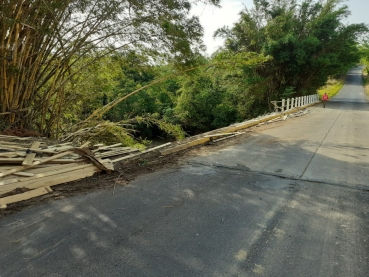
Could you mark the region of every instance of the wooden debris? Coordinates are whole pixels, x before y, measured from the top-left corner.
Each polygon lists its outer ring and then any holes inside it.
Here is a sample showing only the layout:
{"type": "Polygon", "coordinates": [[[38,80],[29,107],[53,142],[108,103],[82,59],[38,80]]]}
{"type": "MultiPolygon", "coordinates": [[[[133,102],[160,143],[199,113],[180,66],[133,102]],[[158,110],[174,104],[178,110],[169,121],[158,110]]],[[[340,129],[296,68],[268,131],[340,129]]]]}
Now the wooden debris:
{"type": "Polygon", "coordinates": [[[117,144],[106,146],[102,146],[94,150],[92,150],[93,153],[103,150],[116,147],[119,146],[123,145],[121,144],[123,143],[119,143],[117,144]]]}
{"type": "Polygon", "coordinates": [[[208,135],[203,136],[206,138],[212,138],[216,137],[225,136],[234,135],[238,133],[239,132],[233,132],[229,133],[220,133],[208,135]]]}
{"type": "Polygon", "coordinates": [[[161,151],[161,155],[166,155],[183,150],[187,149],[194,146],[204,144],[209,142],[210,140],[210,138],[206,138],[202,137],[204,138],[200,138],[187,143],[181,144],[161,151]]]}
{"type": "Polygon", "coordinates": [[[92,161],[98,168],[107,172],[114,170],[110,164],[108,165],[107,163],[105,166],[105,162],[102,159],[95,157],[91,151],[87,149],[75,148],[74,147],[73,151],[81,156],[86,158],[92,161]]]}
{"type": "Polygon", "coordinates": [[[28,166],[32,165],[33,161],[36,157],[36,153],[29,153],[23,161],[22,165],[27,166],[28,166]]]}
{"type": "Polygon", "coordinates": [[[14,190],[19,187],[23,187],[27,188],[32,189],[38,188],[46,186],[52,186],[64,183],[81,179],[87,177],[91,176],[99,170],[95,166],[91,164],[80,166],[66,170],[66,169],[58,171],[48,172],[37,174],[35,176],[27,178],[25,177],[17,182],[10,183],[0,186],[0,195],[14,190]]]}
{"type": "Polygon", "coordinates": [[[25,177],[33,177],[34,175],[34,173],[22,172],[16,172],[12,174],[15,175],[25,177]]]}
{"type": "MultiPolygon", "coordinates": [[[[118,150],[114,150],[98,153],[94,153],[95,155],[95,157],[106,158],[120,155],[124,154],[128,154],[136,152],[140,151],[138,150],[140,149],[136,149],[128,147],[127,148],[129,149],[118,150]]],[[[117,149],[119,149],[118,147],[117,149]]]]}
{"type": "MultiPolygon", "coordinates": [[[[4,158],[0,158],[0,164],[22,164],[24,160],[24,158],[10,158],[6,159],[4,158]]],[[[73,163],[80,162],[80,161],[73,159],[57,159],[48,161],[46,162],[50,163],[58,164],[65,163],[73,163]]],[[[43,160],[42,158],[35,158],[33,163],[38,162],[39,162],[43,160]]],[[[0,177],[2,177],[1,174],[0,177]]]]}
{"type": "Polygon", "coordinates": [[[114,170],[114,161],[110,160],[109,157],[118,156],[123,156],[124,159],[130,158],[132,153],[134,156],[143,154],[169,145],[170,143],[141,152],[137,149],[129,147],[123,147],[121,143],[110,145],[97,144],[88,149],[90,142],[86,142],[79,147],[75,147],[69,143],[64,143],[48,146],[42,141],[32,141],[29,138],[22,140],[17,139],[12,136],[3,136],[4,140],[0,140],[0,182],[0,208],[6,208],[7,204],[24,200],[44,194],[51,190],[51,186],[57,185],[91,176],[97,172],[102,170],[109,172],[114,170]],[[14,195],[1,197],[1,195],[9,195],[9,193],[14,193],[14,195]]]}
{"type": "Polygon", "coordinates": [[[30,151],[36,150],[38,149],[41,143],[42,142],[36,141],[32,144],[32,145],[29,152],[26,156],[22,164],[24,166],[31,166],[35,158],[36,154],[37,153],[33,153],[30,151]]]}
{"type": "Polygon", "coordinates": [[[0,157],[10,158],[14,158],[20,156],[16,153],[18,152],[2,152],[4,153],[0,153],[0,157]]]}
{"type": "Polygon", "coordinates": [[[129,159],[135,157],[139,156],[146,153],[154,151],[158,149],[163,148],[167,146],[171,145],[170,141],[169,143],[164,144],[141,152],[137,154],[131,154],[131,155],[116,159],[112,160],[113,163],[116,162],[129,159]]]}
{"type": "Polygon", "coordinates": [[[214,140],[213,141],[213,142],[217,142],[227,139],[232,138],[239,135],[244,134],[244,132],[238,132],[236,133],[235,133],[232,135],[225,137],[214,140]]]}
{"type": "Polygon", "coordinates": [[[39,196],[52,192],[52,190],[50,187],[46,186],[47,187],[44,187],[28,191],[23,193],[10,196],[2,198],[0,198],[0,207],[2,208],[6,208],[6,205],[12,203],[21,201],[25,200],[39,196]]]}

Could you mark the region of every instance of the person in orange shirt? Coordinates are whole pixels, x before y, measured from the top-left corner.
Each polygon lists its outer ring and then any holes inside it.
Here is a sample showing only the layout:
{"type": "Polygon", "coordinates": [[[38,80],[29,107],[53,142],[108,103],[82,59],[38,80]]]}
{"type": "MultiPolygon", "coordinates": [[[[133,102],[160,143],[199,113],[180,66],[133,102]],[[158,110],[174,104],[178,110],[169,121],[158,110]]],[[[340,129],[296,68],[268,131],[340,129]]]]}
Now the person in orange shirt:
{"type": "Polygon", "coordinates": [[[329,97],[328,97],[327,93],[323,93],[325,94],[322,96],[323,107],[325,108],[325,102],[328,101],[329,97]]]}

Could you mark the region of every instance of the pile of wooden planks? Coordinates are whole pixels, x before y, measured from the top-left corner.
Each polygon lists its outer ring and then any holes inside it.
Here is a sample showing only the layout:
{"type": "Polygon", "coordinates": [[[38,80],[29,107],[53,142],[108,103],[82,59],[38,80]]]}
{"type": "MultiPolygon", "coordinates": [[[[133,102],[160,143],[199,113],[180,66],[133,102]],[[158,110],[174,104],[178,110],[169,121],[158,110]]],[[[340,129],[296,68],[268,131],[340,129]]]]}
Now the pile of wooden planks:
{"type": "Polygon", "coordinates": [[[140,150],[127,147],[121,147],[122,144],[116,144],[108,146],[100,144],[88,147],[89,142],[77,148],[70,143],[57,144],[48,146],[45,142],[40,139],[36,140],[33,138],[22,138],[0,135],[0,208],[6,208],[8,204],[28,199],[52,192],[51,187],[59,184],[77,180],[91,176],[95,173],[102,170],[109,172],[114,170],[113,163],[109,158],[119,156],[131,155],[140,150]]]}

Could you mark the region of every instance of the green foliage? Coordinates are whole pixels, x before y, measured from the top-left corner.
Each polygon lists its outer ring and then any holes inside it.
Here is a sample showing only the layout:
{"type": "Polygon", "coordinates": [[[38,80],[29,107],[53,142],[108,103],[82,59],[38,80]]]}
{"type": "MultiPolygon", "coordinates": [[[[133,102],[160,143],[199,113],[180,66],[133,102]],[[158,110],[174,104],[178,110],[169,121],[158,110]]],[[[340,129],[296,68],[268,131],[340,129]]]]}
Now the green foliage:
{"type": "MultiPolygon", "coordinates": [[[[78,115],[81,119],[96,108],[111,102],[103,118],[134,129],[134,136],[139,139],[160,136],[167,136],[178,139],[185,135],[183,128],[190,134],[206,131],[258,116],[270,110],[270,101],[315,93],[320,88],[331,96],[341,88],[342,82],[329,82],[327,87],[323,87],[330,76],[336,76],[344,72],[361,58],[367,62],[369,57],[366,43],[358,46],[357,40],[368,31],[364,24],[344,25],[343,20],[349,12],[346,6],[342,5],[340,0],[313,1],[303,0],[254,0],[255,9],[241,11],[240,20],[231,28],[223,28],[217,31],[215,35],[225,38],[224,49],[220,50],[210,58],[206,58],[191,50],[190,38],[179,39],[189,27],[194,34],[200,35],[201,29],[191,28],[197,25],[196,19],[189,22],[190,26],[183,26],[172,20],[162,20],[160,27],[167,36],[174,35],[178,37],[169,48],[173,47],[182,53],[173,55],[157,50],[156,57],[166,57],[169,64],[149,56],[153,49],[147,48],[128,49],[106,57],[104,73],[92,72],[86,79],[91,87],[81,100],[85,106],[78,115]]],[[[164,4],[172,8],[178,4],[185,8],[187,1],[168,1],[164,4]]]]}
{"type": "Polygon", "coordinates": [[[160,118],[160,114],[145,114],[147,115],[140,116],[136,116],[136,117],[129,120],[122,121],[121,123],[126,124],[134,124],[132,123],[138,124],[142,124],[146,125],[147,128],[152,126],[155,125],[161,130],[175,138],[176,140],[182,139],[185,137],[185,133],[181,127],[180,125],[173,124],[168,121],[167,118],[160,118]]]}
{"type": "Polygon", "coordinates": [[[325,86],[322,87],[318,89],[317,93],[321,96],[325,94],[323,93],[327,93],[328,97],[330,98],[337,94],[342,88],[343,87],[345,82],[344,78],[339,78],[341,79],[329,79],[325,86]]]}
{"type": "Polygon", "coordinates": [[[226,48],[235,53],[253,51],[273,58],[269,62],[267,67],[258,68],[257,74],[267,80],[268,87],[265,99],[277,99],[281,97],[311,94],[324,84],[329,76],[335,75],[344,72],[359,60],[359,56],[356,45],[358,37],[368,31],[367,27],[363,24],[356,24],[346,25],[341,21],[350,14],[347,6],[342,6],[340,0],[315,1],[305,0],[297,1],[293,0],[275,1],[254,0],[255,9],[245,10],[241,13],[241,17],[231,30],[224,28],[217,31],[216,35],[226,38],[226,48]]]}
{"type": "Polygon", "coordinates": [[[359,48],[361,59],[360,61],[363,66],[364,66],[363,71],[363,78],[364,88],[367,95],[369,95],[369,43],[367,42],[360,44],[359,48]]]}
{"type": "MultiPolygon", "coordinates": [[[[123,1],[119,0],[70,0],[66,1],[54,0],[9,0],[2,2],[0,13],[1,20],[0,37],[2,43],[0,49],[0,106],[3,112],[27,108],[31,108],[32,112],[26,117],[16,114],[7,115],[8,124],[38,128],[40,132],[48,136],[58,135],[60,125],[65,121],[73,122],[78,117],[71,113],[70,102],[77,105],[91,100],[95,103],[87,103],[89,108],[93,108],[102,98],[107,87],[100,90],[98,97],[87,95],[95,92],[96,86],[104,86],[109,84],[110,76],[93,76],[101,81],[108,77],[106,84],[97,82],[92,92],[89,89],[86,95],[74,95],[79,86],[89,87],[85,80],[94,69],[99,66],[99,61],[118,51],[129,55],[132,51],[148,57],[153,61],[171,61],[183,66],[191,63],[192,59],[204,46],[202,42],[203,29],[197,17],[191,15],[191,8],[200,1],[190,0],[123,1]]],[[[137,84],[138,80],[149,79],[153,76],[133,75],[139,72],[126,67],[123,72],[132,83],[121,84],[123,88],[137,84]]],[[[202,3],[219,6],[220,0],[201,0],[202,3]]],[[[88,113],[89,109],[79,108],[81,114],[88,113]]]]}
{"type": "Polygon", "coordinates": [[[360,44],[359,47],[360,59],[360,63],[365,66],[364,71],[365,69],[368,74],[369,72],[369,43],[367,42],[360,44]]]}
{"type": "Polygon", "coordinates": [[[180,89],[181,94],[178,100],[178,104],[175,111],[180,120],[185,126],[200,130],[209,130],[214,127],[214,122],[215,118],[214,109],[222,102],[224,93],[217,87],[214,84],[210,76],[206,72],[202,74],[199,71],[200,75],[188,77],[185,81],[181,90],[180,89]]]}
{"type": "Polygon", "coordinates": [[[187,129],[195,131],[200,130],[208,130],[222,127],[246,118],[252,114],[250,108],[258,97],[249,97],[253,93],[258,94],[260,90],[260,78],[255,77],[252,73],[255,68],[268,61],[271,57],[264,57],[263,55],[247,52],[234,53],[225,50],[216,54],[208,65],[196,71],[196,73],[189,76],[185,76],[182,80],[182,86],[175,111],[181,123],[185,125],[187,129]]]}
{"type": "Polygon", "coordinates": [[[88,138],[86,139],[94,143],[103,143],[107,145],[118,143],[122,143],[124,145],[122,146],[132,147],[140,149],[144,149],[145,148],[145,144],[137,142],[129,132],[123,128],[117,125],[113,124],[109,124],[104,127],[105,128],[100,128],[96,133],[90,134],[88,138]]]}

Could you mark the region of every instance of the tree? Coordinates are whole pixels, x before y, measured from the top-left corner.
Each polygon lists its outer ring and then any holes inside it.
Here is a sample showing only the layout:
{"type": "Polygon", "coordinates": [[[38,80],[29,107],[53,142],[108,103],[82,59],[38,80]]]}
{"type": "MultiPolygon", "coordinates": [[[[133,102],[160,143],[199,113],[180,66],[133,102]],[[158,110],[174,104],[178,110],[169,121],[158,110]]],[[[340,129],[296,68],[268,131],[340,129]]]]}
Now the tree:
{"type": "Polygon", "coordinates": [[[262,67],[270,58],[254,53],[245,52],[235,53],[228,51],[222,51],[215,54],[212,59],[208,61],[200,68],[193,73],[182,77],[180,93],[175,111],[181,123],[188,129],[195,131],[205,131],[226,126],[237,121],[246,119],[260,111],[251,111],[251,108],[258,99],[259,88],[261,87],[260,79],[254,77],[253,71],[257,68],[262,67]]]}
{"type": "Polygon", "coordinates": [[[305,0],[298,1],[294,0],[254,0],[254,8],[242,10],[240,20],[231,28],[223,28],[217,31],[215,35],[226,38],[225,48],[235,53],[246,51],[256,52],[272,58],[267,66],[262,67],[257,70],[257,75],[263,78],[266,89],[264,97],[266,103],[278,98],[311,94],[324,84],[329,76],[342,73],[359,60],[359,56],[356,45],[360,35],[365,34],[368,30],[364,24],[357,24],[345,25],[342,20],[350,14],[347,6],[341,5],[342,1],[338,0],[315,1],[305,0]]]}
{"type": "MultiPolygon", "coordinates": [[[[74,88],[79,78],[78,74],[104,56],[108,55],[118,49],[125,51],[135,50],[148,55],[158,55],[162,58],[171,58],[182,64],[190,63],[192,54],[202,47],[201,39],[202,28],[197,17],[189,16],[191,6],[200,1],[190,0],[158,0],[146,1],[126,0],[104,0],[100,1],[84,0],[1,0],[0,21],[0,107],[2,113],[6,113],[4,120],[10,125],[36,127],[46,135],[56,137],[65,107],[74,99],[74,88]],[[15,113],[25,109],[29,110],[25,114],[15,113]],[[82,59],[87,56],[91,59],[82,59]]],[[[219,5],[219,0],[204,0],[200,2],[219,5]]]]}

